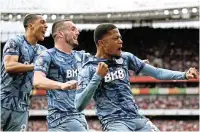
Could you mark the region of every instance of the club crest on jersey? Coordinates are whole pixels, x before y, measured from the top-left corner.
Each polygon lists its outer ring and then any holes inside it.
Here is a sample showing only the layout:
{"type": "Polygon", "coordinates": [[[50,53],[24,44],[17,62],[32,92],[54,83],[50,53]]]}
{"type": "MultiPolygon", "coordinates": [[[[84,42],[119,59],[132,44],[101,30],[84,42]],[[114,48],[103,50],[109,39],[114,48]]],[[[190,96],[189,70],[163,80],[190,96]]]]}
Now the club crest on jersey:
{"type": "Polygon", "coordinates": [[[11,39],[10,44],[9,51],[11,52],[15,52],[16,50],[16,45],[14,41],[12,40],[11,39]]]}
{"type": "Polygon", "coordinates": [[[115,59],[116,63],[119,64],[123,64],[123,59],[121,58],[117,59],[115,59]]]}
{"type": "Polygon", "coordinates": [[[38,65],[43,65],[43,59],[40,57],[39,57],[36,63],[38,65]]]}
{"type": "Polygon", "coordinates": [[[104,77],[104,81],[107,82],[108,82],[118,79],[123,80],[125,77],[125,71],[124,70],[120,68],[121,69],[118,69],[114,71],[110,72],[104,77]]]}
{"type": "Polygon", "coordinates": [[[37,54],[40,55],[41,54],[43,50],[39,48],[38,47],[37,54]]]}

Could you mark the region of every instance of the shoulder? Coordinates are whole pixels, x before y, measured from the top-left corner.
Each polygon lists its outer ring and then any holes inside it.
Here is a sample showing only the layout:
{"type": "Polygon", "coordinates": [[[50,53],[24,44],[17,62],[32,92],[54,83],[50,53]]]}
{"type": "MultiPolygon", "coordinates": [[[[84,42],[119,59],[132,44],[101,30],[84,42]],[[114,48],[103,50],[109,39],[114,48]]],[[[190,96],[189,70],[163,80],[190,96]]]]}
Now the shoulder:
{"type": "Polygon", "coordinates": [[[23,35],[16,35],[10,38],[9,39],[6,43],[7,44],[11,44],[12,46],[12,44],[17,46],[20,45],[24,40],[25,42],[23,35]]]}
{"type": "Polygon", "coordinates": [[[74,50],[73,52],[75,56],[75,58],[79,61],[81,61],[86,62],[91,55],[89,55],[91,54],[84,51],[85,50],[77,51],[74,50]]]}
{"type": "Polygon", "coordinates": [[[53,50],[49,49],[45,49],[47,50],[43,50],[40,55],[40,56],[47,57],[49,56],[50,58],[51,52],[53,50]]]}
{"type": "Polygon", "coordinates": [[[15,54],[19,55],[19,51],[24,48],[22,46],[24,40],[22,36],[18,35],[16,35],[10,38],[9,39],[6,43],[3,48],[3,53],[17,55],[15,54]]]}
{"type": "Polygon", "coordinates": [[[36,44],[36,46],[37,46],[39,50],[46,50],[48,49],[44,46],[40,44],[36,44]]]}
{"type": "Polygon", "coordinates": [[[73,50],[74,53],[80,56],[90,56],[90,53],[86,52],[83,50],[79,51],[73,50]]]}
{"type": "Polygon", "coordinates": [[[37,54],[39,55],[46,50],[48,49],[42,45],[38,44],[36,45],[37,47],[37,54]]]}
{"type": "Polygon", "coordinates": [[[127,58],[125,57],[133,56],[133,54],[129,52],[122,52],[121,55],[122,58],[127,58]]]}
{"type": "Polygon", "coordinates": [[[49,52],[47,51],[49,50],[44,50],[46,51],[42,51],[42,52],[39,56],[36,61],[36,64],[40,64],[40,65],[44,63],[45,62],[49,62],[47,63],[51,62],[52,58],[51,60],[51,56],[49,52]]]}
{"type": "Polygon", "coordinates": [[[132,58],[131,59],[135,58],[139,58],[132,53],[128,52],[122,52],[121,57],[124,58],[128,59],[132,58]]]}
{"type": "Polygon", "coordinates": [[[25,37],[22,35],[16,35],[10,38],[11,39],[17,41],[25,41],[25,37]]]}
{"type": "Polygon", "coordinates": [[[121,54],[121,58],[117,60],[122,60],[126,61],[129,60],[130,57],[134,55],[128,52],[122,52],[121,54]]]}
{"type": "Polygon", "coordinates": [[[95,73],[96,69],[97,68],[93,65],[88,63],[89,64],[84,65],[81,70],[79,74],[81,75],[79,76],[91,76],[95,73]]]}
{"type": "Polygon", "coordinates": [[[58,51],[54,48],[49,48],[51,49],[47,49],[43,51],[47,53],[45,54],[53,55],[58,51]]]}
{"type": "Polygon", "coordinates": [[[82,68],[83,69],[85,69],[89,71],[89,72],[93,72],[93,74],[96,70],[97,65],[98,67],[98,62],[94,60],[94,57],[89,57],[87,62],[85,63],[84,64],[82,68]]]}

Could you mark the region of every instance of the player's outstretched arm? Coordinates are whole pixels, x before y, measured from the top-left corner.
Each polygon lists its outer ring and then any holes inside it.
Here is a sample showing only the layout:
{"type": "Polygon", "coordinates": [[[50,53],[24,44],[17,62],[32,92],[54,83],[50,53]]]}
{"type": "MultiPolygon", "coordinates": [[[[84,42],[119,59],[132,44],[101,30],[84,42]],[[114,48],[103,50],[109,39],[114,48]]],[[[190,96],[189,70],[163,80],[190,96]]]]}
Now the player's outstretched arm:
{"type": "Polygon", "coordinates": [[[78,78],[78,85],[79,89],[77,91],[75,99],[75,106],[78,111],[82,111],[88,104],[92,98],[96,90],[101,82],[102,78],[106,75],[108,71],[108,67],[105,63],[101,62],[98,65],[98,66],[95,73],[94,74],[90,71],[89,67],[87,67],[83,68],[81,72],[79,73],[78,78]],[[94,76],[90,77],[91,73],[94,76]],[[92,78],[91,80],[89,79],[92,78]]]}
{"type": "Polygon", "coordinates": [[[132,54],[128,52],[123,52],[124,56],[128,57],[129,61],[129,69],[135,71],[136,75],[137,74],[140,72],[153,77],[157,79],[164,80],[178,80],[193,79],[197,78],[198,74],[197,70],[195,68],[191,68],[186,72],[174,71],[166,69],[161,68],[157,68],[148,64],[149,63],[145,60],[142,60],[132,54]]]}
{"type": "Polygon", "coordinates": [[[77,82],[76,80],[72,80],[64,83],[56,81],[46,78],[46,77],[45,73],[44,73],[40,71],[35,71],[34,74],[33,82],[34,88],[49,90],[59,90],[57,89],[67,90],[76,89],[77,87],[77,82]]]}
{"type": "Polygon", "coordinates": [[[191,68],[186,72],[173,71],[171,70],[161,68],[157,68],[147,64],[142,68],[141,72],[147,75],[149,75],[157,79],[164,80],[181,80],[190,79],[197,78],[198,74],[196,69],[194,68],[191,69],[191,68]]]}
{"type": "Polygon", "coordinates": [[[5,68],[6,72],[11,73],[22,73],[30,71],[33,71],[34,67],[34,65],[32,64],[23,64],[18,62],[19,56],[17,55],[5,55],[4,57],[4,61],[3,59],[5,66],[5,68]]]}

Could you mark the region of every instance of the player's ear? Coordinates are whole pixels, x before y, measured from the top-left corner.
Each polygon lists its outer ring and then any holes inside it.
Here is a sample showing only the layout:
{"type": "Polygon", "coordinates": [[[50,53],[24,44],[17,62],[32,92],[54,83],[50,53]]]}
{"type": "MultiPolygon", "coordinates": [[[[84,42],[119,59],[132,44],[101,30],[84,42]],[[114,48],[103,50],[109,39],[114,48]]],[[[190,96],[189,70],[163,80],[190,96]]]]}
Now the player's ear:
{"type": "Polygon", "coordinates": [[[61,38],[65,35],[64,34],[62,31],[58,31],[57,33],[57,37],[60,38],[61,38]]]}
{"type": "Polygon", "coordinates": [[[27,30],[28,28],[31,29],[34,27],[32,23],[28,23],[27,26],[27,30]]]}
{"type": "Polygon", "coordinates": [[[106,46],[105,45],[104,40],[98,40],[98,45],[102,47],[106,46]]]}

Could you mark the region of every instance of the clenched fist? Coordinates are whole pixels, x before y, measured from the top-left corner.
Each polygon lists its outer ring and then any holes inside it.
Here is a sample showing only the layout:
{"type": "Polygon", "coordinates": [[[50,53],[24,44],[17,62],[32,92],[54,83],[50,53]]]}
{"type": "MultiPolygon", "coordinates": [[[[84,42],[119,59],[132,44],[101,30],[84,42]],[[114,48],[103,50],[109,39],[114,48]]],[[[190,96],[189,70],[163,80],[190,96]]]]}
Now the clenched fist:
{"type": "Polygon", "coordinates": [[[196,68],[190,68],[186,73],[186,78],[189,79],[197,79],[198,77],[198,70],[197,72],[196,68]]]}
{"type": "Polygon", "coordinates": [[[108,72],[108,65],[103,62],[100,62],[100,64],[99,62],[96,70],[96,73],[103,78],[105,77],[108,72]]]}
{"type": "Polygon", "coordinates": [[[69,90],[76,89],[78,86],[78,81],[76,80],[71,80],[69,81],[68,81],[64,83],[61,84],[61,89],[64,90],[69,90]]]}

